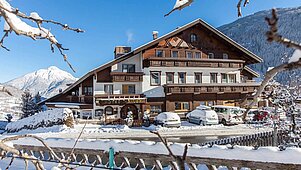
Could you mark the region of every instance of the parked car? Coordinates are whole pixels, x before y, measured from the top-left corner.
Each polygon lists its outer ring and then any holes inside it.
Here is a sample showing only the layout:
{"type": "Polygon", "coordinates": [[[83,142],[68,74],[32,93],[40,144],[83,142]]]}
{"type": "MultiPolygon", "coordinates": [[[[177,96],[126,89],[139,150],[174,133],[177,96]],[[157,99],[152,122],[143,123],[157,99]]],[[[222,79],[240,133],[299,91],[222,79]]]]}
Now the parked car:
{"type": "Polygon", "coordinates": [[[247,122],[261,121],[265,121],[270,118],[272,118],[270,112],[265,110],[253,109],[252,109],[248,111],[246,119],[249,121],[247,122]]]}
{"type": "Polygon", "coordinates": [[[269,111],[274,119],[285,120],[287,120],[287,117],[285,112],[282,108],[278,108],[276,112],[275,113],[275,108],[273,107],[266,107],[262,109],[268,111],[269,111]]]}
{"type": "Polygon", "coordinates": [[[217,106],[212,106],[212,109],[217,113],[219,122],[220,123],[224,125],[233,124],[243,123],[242,117],[243,113],[242,114],[241,108],[237,107],[229,106],[221,106],[215,105],[217,106]]]}
{"type": "Polygon", "coordinates": [[[161,113],[154,118],[154,124],[156,125],[160,125],[164,127],[180,127],[181,125],[181,121],[179,115],[177,113],[167,112],[163,112],[161,113]]]}
{"type": "Polygon", "coordinates": [[[190,112],[186,115],[186,117],[189,123],[193,123],[201,125],[214,125],[218,124],[218,116],[216,112],[209,107],[207,106],[198,106],[196,109],[190,112]]]}

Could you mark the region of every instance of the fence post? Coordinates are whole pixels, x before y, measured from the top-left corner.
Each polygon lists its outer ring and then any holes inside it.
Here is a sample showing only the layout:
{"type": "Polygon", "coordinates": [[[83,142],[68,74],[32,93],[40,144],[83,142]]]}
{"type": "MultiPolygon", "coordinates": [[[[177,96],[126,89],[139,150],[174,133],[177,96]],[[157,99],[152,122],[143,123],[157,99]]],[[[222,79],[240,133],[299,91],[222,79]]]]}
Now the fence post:
{"type": "Polygon", "coordinates": [[[110,169],[114,169],[114,149],[111,147],[109,150],[109,167],[110,169]]]}

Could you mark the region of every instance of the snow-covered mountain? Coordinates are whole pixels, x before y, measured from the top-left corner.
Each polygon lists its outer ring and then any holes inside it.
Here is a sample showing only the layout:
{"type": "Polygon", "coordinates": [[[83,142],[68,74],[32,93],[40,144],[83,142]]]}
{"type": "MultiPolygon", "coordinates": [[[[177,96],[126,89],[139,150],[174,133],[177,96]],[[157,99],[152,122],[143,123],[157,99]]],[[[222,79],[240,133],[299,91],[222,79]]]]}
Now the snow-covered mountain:
{"type": "MultiPolygon", "coordinates": [[[[267,42],[266,37],[266,33],[269,29],[266,20],[265,22],[265,17],[271,17],[271,10],[258,12],[252,15],[241,18],[234,22],[220,27],[219,30],[251,51],[259,56],[264,59],[263,63],[252,66],[251,67],[263,75],[269,67],[275,66],[283,62],[288,60],[291,56],[294,50],[277,43],[271,43],[267,42]]],[[[278,13],[279,19],[278,29],[280,34],[297,42],[301,42],[301,7],[294,8],[287,8],[277,9],[278,13]]],[[[292,74],[293,73],[287,73],[278,75],[278,80],[285,83],[292,74]]],[[[300,72],[295,72],[293,76],[300,74],[300,72]]]]}
{"type": "Polygon", "coordinates": [[[3,84],[15,87],[22,90],[27,90],[27,89],[34,95],[38,93],[39,92],[41,96],[45,97],[47,98],[55,95],[58,94],[60,89],[62,89],[62,90],[66,89],[68,84],[74,83],[77,79],[71,75],[71,74],[60,69],[54,66],[52,66],[46,69],[41,69],[37,71],[33,72],[12,80],[5,83],[3,84]]]}

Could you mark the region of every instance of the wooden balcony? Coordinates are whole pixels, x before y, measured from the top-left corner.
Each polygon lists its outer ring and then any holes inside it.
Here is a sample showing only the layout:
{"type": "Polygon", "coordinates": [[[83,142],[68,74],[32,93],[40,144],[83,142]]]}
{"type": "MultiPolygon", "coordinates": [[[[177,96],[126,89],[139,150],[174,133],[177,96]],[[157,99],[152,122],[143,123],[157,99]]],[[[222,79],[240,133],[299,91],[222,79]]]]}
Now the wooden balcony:
{"type": "Polygon", "coordinates": [[[143,95],[137,94],[115,94],[113,95],[103,94],[101,95],[96,95],[96,104],[99,105],[105,105],[112,104],[112,105],[116,104],[120,105],[121,104],[142,104],[147,102],[147,100],[143,95]]]}
{"type": "Polygon", "coordinates": [[[153,57],[151,58],[145,59],[143,63],[144,67],[201,67],[220,68],[243,68],[243,63],[246,61],[240,60],[220,59],[197,59],[177,58],[166,58],[153,57]]]}
{"type": "Polygon", "coordinates": [[[132,73],[116,72],[111,72],[112,80],[114,82],[142,82],[143,80],[143,74],[145,73],[139,72],[132,73]]]}
{"type": "Polygon", "coordinates": [[[254,92],[254,90],[258,88],[260,84],[256,83],[242,83],[224,84],[220,83],[218,84],[175,84],[165,85],[164,88],[165,92],[168,96],[170,94],[189,93],[199,94],[204,93],[215,93],[219,94],[228,93],[250,93],[254,92]]]}

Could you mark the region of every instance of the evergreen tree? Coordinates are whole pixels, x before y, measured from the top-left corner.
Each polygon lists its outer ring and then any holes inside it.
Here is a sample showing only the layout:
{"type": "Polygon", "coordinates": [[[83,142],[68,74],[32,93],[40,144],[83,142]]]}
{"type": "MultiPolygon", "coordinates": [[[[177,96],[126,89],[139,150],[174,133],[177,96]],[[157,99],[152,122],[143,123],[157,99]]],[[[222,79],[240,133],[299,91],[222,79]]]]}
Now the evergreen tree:
{"type": "Polygon", "coordinates": [[[35,95],[34,100],[34,101],[36,105],[35,112],[38,113],[36,112],[41,112],[43,110],[42,106],[38,105],[38,103],[42,101],[41,97],[39,93],[39,92],[35,95]]]}
{"type": "Polygon", "coordinates": [[[36,111],[36,103],[35,103],[31,94],[27,89],[22,96],[22,109],[23,115],[22,113],[21,119],[24,118],[34,115],[36,111]]]}

